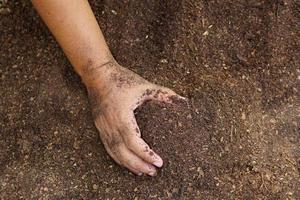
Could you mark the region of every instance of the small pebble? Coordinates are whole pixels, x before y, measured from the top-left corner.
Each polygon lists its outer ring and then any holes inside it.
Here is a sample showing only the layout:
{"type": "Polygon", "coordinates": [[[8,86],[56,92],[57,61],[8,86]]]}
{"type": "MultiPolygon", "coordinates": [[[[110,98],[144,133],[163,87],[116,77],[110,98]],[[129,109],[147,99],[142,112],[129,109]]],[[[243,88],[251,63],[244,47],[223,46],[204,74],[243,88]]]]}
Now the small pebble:
{"type": "Polygon", "coordinates": [[[92,186],[94,190],[97,190],[99,186],[97,184],[93,184],[93,186],[92,186]]]}
{"type": "Polygon", "coordinates": [[[161,58],[160,63],[168,63],[168,60],[166,59],[162,59],[161,58]]]}
{"type": "Polygon", "coordinates": [[[241,119],[244,120],[246,119],[246,116],[244,112],[243,112],[241,116],[241,119]]]}
{"type": "Polygon", "coordinates": [[[117,12],[115,10],[111,10],[111,12],[115,15],[117,15],[117,12]]]}
{"type": "Polygon", "coordinates": [[[203,36],[207,36],[209,33],[210,32],[206,31],[203,33],[203,36]]]}

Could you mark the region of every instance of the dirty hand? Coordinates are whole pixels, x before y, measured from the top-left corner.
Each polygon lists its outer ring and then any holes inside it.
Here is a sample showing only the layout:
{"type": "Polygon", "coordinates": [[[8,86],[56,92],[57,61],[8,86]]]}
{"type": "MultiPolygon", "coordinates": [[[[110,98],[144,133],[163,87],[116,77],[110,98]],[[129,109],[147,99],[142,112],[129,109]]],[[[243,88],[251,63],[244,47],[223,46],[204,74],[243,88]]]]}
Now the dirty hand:
{"type": "Polygon", "coordinates": [[[90,103],[92,107],[92,111],[95,124],[100,133],[100,137],[109,155],[119,164],[127,168],[134,173],[138,175],[146,174],[152,176],[156,175],[156,167],[160,167],[164,164],[162,158],[152,150],[141,137],[141,134],[134,115],[134,110],[144,102],[148,100],[154,100],[169,103],[176,99],[184,99],[170,89],[153,84],[147,81],[135,73],[119,65],[114,60],[98,67],[90,69],[83,79],[87,87],[90,103]]]}

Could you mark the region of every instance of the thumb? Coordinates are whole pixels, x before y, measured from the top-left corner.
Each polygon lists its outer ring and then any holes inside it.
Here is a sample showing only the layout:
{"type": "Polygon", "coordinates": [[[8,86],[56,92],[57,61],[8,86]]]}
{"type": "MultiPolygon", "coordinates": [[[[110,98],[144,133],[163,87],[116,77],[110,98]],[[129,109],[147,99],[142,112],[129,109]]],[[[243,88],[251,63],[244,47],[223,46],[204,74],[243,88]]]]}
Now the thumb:
{"type": "Polygon", "coordinates": [[[170,104],[176,104],[187,103],[187,99],[177,94],[172,90],[168,88],[156,85],[153,85],[151,89],[147,89],[145,97],[144,101],[145,100],[153,100],[170,104]]]}

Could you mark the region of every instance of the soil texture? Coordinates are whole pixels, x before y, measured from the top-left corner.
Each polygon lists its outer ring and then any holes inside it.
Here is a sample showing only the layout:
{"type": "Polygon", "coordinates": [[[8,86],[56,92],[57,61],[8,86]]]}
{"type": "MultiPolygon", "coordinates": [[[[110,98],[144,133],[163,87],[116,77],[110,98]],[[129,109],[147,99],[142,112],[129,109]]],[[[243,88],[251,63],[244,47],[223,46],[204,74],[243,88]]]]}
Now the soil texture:
{"type": "Polygon", "coordinates": [[[135,176],[113,162],[104,149],[93,122],[88,102],[86,89],[50,33],[28,1],[0,1],[0,199],[134,199],[203,199],[207,200],[226,199],[300,199],[300,94],[300,2],[296,0],[235,0],[219,1],[215,0],[179,1],[106,1],[90,0],[91,5],[115,58],[121,65],[129,68],[150,81],[170,88],[189,99],[188,103],[175,106],[162,105],[149,102],[135,111],[143,137],[164,159],[164,166],[155,178],[135,176]]]}

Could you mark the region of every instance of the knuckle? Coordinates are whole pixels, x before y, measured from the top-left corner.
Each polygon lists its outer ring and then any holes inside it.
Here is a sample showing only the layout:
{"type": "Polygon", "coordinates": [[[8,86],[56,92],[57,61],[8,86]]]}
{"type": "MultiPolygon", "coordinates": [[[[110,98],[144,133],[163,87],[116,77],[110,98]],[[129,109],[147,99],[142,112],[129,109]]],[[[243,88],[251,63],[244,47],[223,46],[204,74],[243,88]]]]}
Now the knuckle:
{"type": "Polygon", "coordinates": [[[129,147],[132,151],[136,145],[136,138],[132,136],[127,136],[126,139],[126,144],[128,145],[128,149],[129,147]]]}

